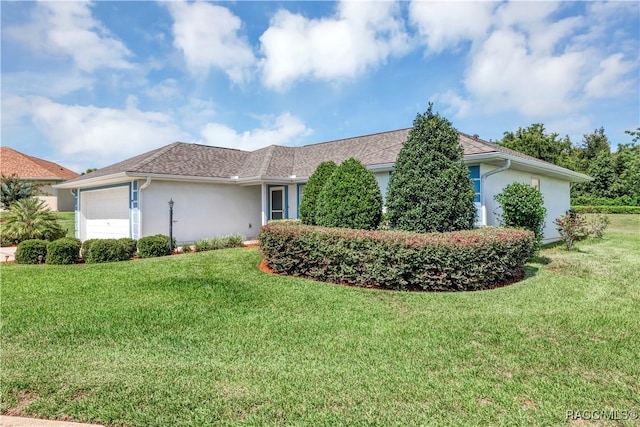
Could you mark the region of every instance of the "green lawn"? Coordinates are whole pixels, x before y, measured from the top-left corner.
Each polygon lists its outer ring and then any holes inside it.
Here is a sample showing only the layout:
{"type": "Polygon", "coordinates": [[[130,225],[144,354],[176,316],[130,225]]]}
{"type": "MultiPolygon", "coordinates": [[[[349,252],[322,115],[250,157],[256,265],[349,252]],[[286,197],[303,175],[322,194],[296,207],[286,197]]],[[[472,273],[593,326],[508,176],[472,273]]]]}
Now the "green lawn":
{"type": "MultiPolygon", "coordinates": [[[[124,426],[249,425],[523,425],[583,425],[566,419],[567,411],[619,411],[640,411],[640,216],[611,216],[613,225],[603,241],[583,241],[569,254],[557,246],[546,249],[527,268],[527,280],[507,287],[474,293],[400,293],[328,285],[305,280],[267,275],[257,270],[260,255],[256,249],[235,249],[101,265],[55,266],[2,265],[0,411],[49,418],[62,418],[124,426]]],[[[599,421],[597,425],[637,425],[638,420],[599,421]]]]}

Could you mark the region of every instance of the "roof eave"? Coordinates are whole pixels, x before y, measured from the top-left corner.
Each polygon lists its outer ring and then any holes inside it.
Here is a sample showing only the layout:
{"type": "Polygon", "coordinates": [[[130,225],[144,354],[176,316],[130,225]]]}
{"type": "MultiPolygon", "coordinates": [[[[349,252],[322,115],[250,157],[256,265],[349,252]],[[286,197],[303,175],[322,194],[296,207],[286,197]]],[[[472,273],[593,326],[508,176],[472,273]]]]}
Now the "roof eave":
{"type": "Polygon", "coordinates": [[[513,164],[518,164],[533,168],[539,169],[546,174],[573,182],[586,182],[591,181],[594,179],[587,175],[559,166],[547,162],[532,160],[505,153],[497,152],[490,152],[492,153],[487,153],[468,155],[464,155],[464,160],[467,164],[480,161],[501,160],[511,160],[513,164]]]}

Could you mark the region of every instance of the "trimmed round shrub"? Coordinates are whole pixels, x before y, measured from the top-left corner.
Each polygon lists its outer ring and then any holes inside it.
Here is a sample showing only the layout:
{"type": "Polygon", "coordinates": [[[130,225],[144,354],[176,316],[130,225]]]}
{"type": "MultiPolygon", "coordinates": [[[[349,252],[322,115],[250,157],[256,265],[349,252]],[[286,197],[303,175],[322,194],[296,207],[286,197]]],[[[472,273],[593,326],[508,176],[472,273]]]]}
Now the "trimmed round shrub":
{"type": "Polygon", "coordinates": [[[320,193],[316,208],[316,223],[321,226],[371,230],[377,228],[380,222],[382,214],[382,194],[373,173],[366,169],[362,163],[353,157],[344,161],[330,177],[320,193]]]}
{"type": "Polygon", "coordinates": [[[81,249],[81,257],[86,260],[89,256],[89,251],[92,244],[97,241],[102,240],[100,239],[89,239],[82,242],[81,249]]]}
{"type": "Polygon", "coordinates": [[[16,249],[15,258],[16,263],[21,264],[39,264],[45,261],[47,253],[47,241],[36,239],[28,239],[30,240],[25,240],[19,243],[16,249]]]}
{"type": "Polygon", "coordinates": [[[141,258],[159,257],[163,256],[170,255],[171,251],[169,243],[169,237],[165,235],[156,235],[144,237],[138,240],[137,249],[138,247],[138,253],[141,258]]]}
{"type": "Polygon", "coordinates": [[[130,259],[132,258],[136,255],[137,251],[137,242],[135,239],[131,238],[119,238],[121,239],[117,239],[124,244],[127,249],[128,254],[130,259]]]}
{"type": "Polygon", "coordinates": [[[542,194],[539,190],[530,185],[521,183],[513,183],[506,186],[501,193],[494,196],[494,199],[499,202],[502,210],[501,225],[508,227],[517,227],[526,229],[534,232],[537,240],[541,243],[543,236],[544,220],[546,215],[546,211],[542,194]]]}
{"type": "Polygon", "coordinates": [[[308,181],[304,188],[302,199],[300,203],[300,218],[303,223],[309,225],[316,225],[316,219],[317,203],[318,197],[324,186],[328,180],[338,167],[334,161],[326,161],[319,164],[314,173],[310,176],[308,181]]]}
{"type": "Polygon", "coordinates": [[[97,239],[89,245],[87,255],[85,259],[87,263],[99,263],[121,261],[129,260],[129,254],[127,248],[124,243],[116,239],[97,239]]]}
{"type": "Polygon", "coordinates": [[[47,247],[46,264],[64,265],[67,264],[75,264],[79,256],[81,246],[79,240],[74,238],[66,237],[48,243],[47,247]]]}
{"type": "Polygon", "coordinates": [[[463,151],[460,145],[458,132],[447,119],[432,111],[431,102],[426,112],[416,117],[407,139],[398,155],[388,186],[386,204],[390,228],[421,233],[457,231],[474,228],[476,209],[473,202],[474,192],[469,176],[469,171],[463,160],[463,151]]]}

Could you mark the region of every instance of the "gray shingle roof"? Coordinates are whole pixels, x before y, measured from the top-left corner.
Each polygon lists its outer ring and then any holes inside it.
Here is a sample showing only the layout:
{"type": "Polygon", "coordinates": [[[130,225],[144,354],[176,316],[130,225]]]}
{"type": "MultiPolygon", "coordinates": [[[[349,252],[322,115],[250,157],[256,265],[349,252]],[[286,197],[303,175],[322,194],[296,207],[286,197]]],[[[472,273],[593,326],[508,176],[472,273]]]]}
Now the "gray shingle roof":
{"type": "MultiPolygon", "coordinates": [[[[70,181],[73,182],[120,173],[151,174],[191,177],[214,177],[226,178],[237,176],[241,178],[264,177],[277,177],[286,178],[292,175],[302,178],[310,176],[321,161],[332,160],[338,164],[350,157],[355,157],[368,166],[381,165],[394,163],[409,133],[410,128],[296,147],[289,147],[273,145],[250,152],[241,150],[177,142],[106,167],[70,181]]],[[[539,162],[546,163],[527,155],[500,146],[460,132],[460,143],[466,155],[501,153],[539,162]]]]}

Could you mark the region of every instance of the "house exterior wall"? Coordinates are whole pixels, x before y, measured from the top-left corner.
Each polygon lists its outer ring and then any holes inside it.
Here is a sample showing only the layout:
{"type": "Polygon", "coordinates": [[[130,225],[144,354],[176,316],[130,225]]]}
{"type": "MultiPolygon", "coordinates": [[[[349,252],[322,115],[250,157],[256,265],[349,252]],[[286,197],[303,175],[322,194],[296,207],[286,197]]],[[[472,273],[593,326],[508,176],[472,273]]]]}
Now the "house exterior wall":
{"type": "Polygon", "coordinates": [[[69,212],[74,211],[75,202],[75,198],[69,190],[60,190],[52,188],[52,184],[58,184],[58,180],[54,182],[38,182],[40,194],[37,198],[45,202],[46,206],[52,211],[69,212]]]}
{"type": "Polygon", "coordinates": [[[179,244],[183,242],[193,242],[200,239],[238,233],[246,238],[255,238],[259,233],[261,222],[261,203],[260,186],[246,186],[204,183],[194,183],[163,181],[152,181],[148,187],[140,192],[140,236],[147,236],[157,234],[169,235],[169,210],[168,203],[171,198],[174,202],[174,217],[173,234],[179,244]]]}
{"type": "Polygon", "coordinates": [[[382,172],[374,172],[374,177],[375,177],[381,191],[383,199],[383,204],[386,203],[386,196],[389,182],[390,178],[390,172],[386,171],[382,172]]]}
{"type": "MultiPolygon", "coordinates": [[[[544,205],[547,211],[543,230],[544,236],[544,241],[548,242],[559,239],[560,236],[553,224],[553,220],[567,211],[570,207],[570,182],[533,173],[520,171],[513,169],[509,169],[502,172],[487,177],[484,183],[483,194],[483,202],[486,207],[487,225],[494,226],[499,225],[501,210],[498,203],[494,200],[494,196],[500,193],[510,183],[517,182],[531,185],[533,179],[538,179],[540,183],[540,187],[544,200],[544,205]]],[[[481,175],[496,168],[496,166],[485,164],[481,164],[481,175]]]]}

